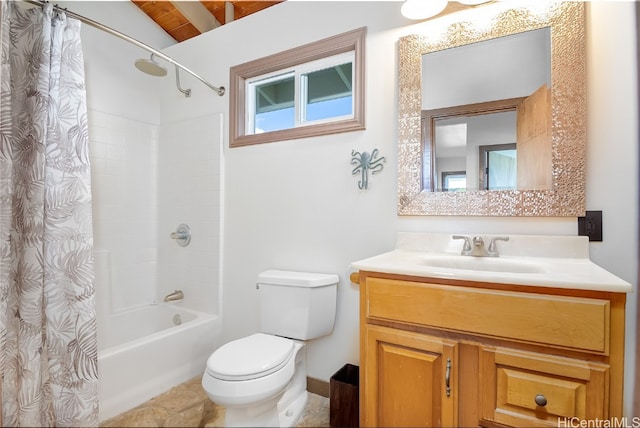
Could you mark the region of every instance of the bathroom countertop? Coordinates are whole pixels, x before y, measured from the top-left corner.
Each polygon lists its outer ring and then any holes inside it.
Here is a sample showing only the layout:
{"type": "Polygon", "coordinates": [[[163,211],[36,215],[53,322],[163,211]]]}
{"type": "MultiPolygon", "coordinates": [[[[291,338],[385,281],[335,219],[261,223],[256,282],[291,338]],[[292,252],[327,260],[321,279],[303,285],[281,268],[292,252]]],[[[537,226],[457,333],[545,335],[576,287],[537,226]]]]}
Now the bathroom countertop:
{"type": "MultiPolygon", "coordinates": [[[[453,240],[451,234],[406,233],[400,231],[395,250],[352,263],[353,270],[370,271],[424,277],[534,286],[629,293],[633,290],[631,284],[609,272],[591,261],[588,255],[588,241],[586,237],[568,236],[555,237],[549,236],[509,235],[509,242],[498,242],[500,257],[483,257],[461,256],[462,241],[453,240]]],[[[491,236],[483,235],[483,239],[488,243],[491,236]]]]}

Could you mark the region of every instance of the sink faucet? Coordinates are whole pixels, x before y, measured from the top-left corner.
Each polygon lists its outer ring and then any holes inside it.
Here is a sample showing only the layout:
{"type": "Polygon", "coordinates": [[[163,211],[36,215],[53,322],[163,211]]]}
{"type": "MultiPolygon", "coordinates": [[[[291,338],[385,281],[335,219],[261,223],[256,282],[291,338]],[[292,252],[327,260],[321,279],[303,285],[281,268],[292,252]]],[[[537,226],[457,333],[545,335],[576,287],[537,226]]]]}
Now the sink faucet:
{"type": "Polygon", "coordinates": [[[483,257],[488,256],[488,253],[485,247],[483,238],[482,237],[476,236],[472,238],[472,249],[469,255],[479,257],[483,257]]]}
{"type": "Polygon", "coordinates": [[[174,292],[170,293],[164,297],[164,302],[180,301],[183,300],[184,296],[183,292],[180,290],[175,290],[174,292]]]}
{"type": "Polygon", "coordinates": [[[498,257],[499,253],[497,249],[496,241],[500,240],[504,241],[508,241],[509,237],[495,237],[491,239],[488,249],[485,246],[483,238],[479,236],[476,236],[471,239],[467,236],[459,235],[453,235],[451,239],[461,239],[465,241],[461,253],[464,256],[487,257],[498,257]]]}

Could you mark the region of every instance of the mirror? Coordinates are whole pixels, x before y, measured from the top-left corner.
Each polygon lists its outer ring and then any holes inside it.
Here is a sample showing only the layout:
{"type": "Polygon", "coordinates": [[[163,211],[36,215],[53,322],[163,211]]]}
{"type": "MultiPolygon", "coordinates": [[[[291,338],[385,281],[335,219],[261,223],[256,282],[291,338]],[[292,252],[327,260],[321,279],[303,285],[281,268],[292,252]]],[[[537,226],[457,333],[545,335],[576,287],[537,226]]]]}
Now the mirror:
{"type": "Polygon", "coordinates": [[[422,134],[423,159],[428,158],[433,162],[423,165],[423,188],[427,191],[453,191],[446,181],[455,171],[458,182],[454,191],[485,190],[548,189],[551,185],[550,140],[550,116],[549,89],[551,85],[551,43],[549,26],[543,28],[425,54],[422,58],[422,117],[425,127],[422,134]],[[538,165],[545,165],[545,171],[535,171],[541,176],[535,180],[528,171],[539,169],[538,165]],[[506,145],[511,147],[509,153],[503,150],[506,145]],[[535,155],[527,158],[527,152],[535,155]]]}
{"type": "Polygon", "coordinates": [[[398,214],[403,215],[579,216],[584,215],[585,197],[585,173],[586,111],[584,5],[578,2],[547,3],[543,8],[538,1],[526,7],[511,8],[502,1],[459,15],[445,30],[438,31],[436,20],[425,23],[425,33],[401,38],[399,44],[399,89],[398,214]],[[462,63],[460,58],[481,60],[474,63],[462,63]]]}

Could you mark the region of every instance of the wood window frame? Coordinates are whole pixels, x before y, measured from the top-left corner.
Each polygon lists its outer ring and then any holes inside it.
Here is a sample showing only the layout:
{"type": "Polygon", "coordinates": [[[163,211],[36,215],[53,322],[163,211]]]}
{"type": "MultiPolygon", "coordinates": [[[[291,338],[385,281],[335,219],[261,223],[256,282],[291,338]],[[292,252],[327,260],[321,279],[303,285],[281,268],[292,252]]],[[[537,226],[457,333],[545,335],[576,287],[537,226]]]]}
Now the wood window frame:
{"type": "Polygon", "coordinates": [[[421,111],[421,148],[422,168],[421,189],[431,192],[435,192],[435,164],[436,158],[435,135],[436,122],[441,119],[446,119],[464,116],[472,116],[513,111],[517,111],[517,106],[527,97],[517,97],[513,98],[491,101],[421,111]]]}
{"type": "Polygon", "coordinates": [[[365,129],[364,76],[364,65],[366,26],[358,29],[245,63],[230,68],[230,137],[229,144],[231,148],[236,147],[317,136],[365,129]],[[256,134],[246,134],[246,121],[245,116],[247,111],[246,100],[246,80],[261,75],[350,51],[355,51],[354,67],[353,101],[353,118],[339,120],[287,129],[256,134]]]}

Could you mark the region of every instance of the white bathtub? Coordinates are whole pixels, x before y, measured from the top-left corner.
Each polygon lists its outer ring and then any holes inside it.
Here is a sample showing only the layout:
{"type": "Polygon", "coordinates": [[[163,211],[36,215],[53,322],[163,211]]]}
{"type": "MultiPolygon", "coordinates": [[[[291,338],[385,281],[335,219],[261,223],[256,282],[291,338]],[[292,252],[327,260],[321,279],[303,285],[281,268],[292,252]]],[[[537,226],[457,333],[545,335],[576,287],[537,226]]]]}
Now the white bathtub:
{"type": "Polygon", "coordinates": [[[191,378],[203,374],[207,357],[217,348],[220,335],[220,321],[217,316],[194,311],[179,307],[174,303],[162,303],[120,313],[111,316],[107,325],[98,330],[98,355],[100,422],[132,408],[153,397],[191,378]],[[174,318],[178,314],[183,324],[174,325],[174,318]]]}

